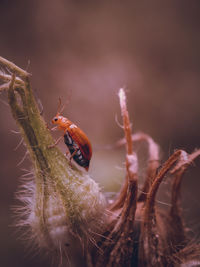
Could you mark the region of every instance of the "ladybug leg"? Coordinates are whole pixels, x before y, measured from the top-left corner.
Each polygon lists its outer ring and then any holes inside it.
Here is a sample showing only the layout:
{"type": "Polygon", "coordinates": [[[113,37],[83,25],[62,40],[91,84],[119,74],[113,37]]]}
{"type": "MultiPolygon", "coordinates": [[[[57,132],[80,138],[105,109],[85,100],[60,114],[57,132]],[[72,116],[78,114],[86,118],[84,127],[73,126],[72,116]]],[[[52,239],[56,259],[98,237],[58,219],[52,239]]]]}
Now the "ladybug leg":
{"type": "Polygon", "coordinates": [[[73,157],[76,153],[78,150],[78,149],[77,147],[73,153],[72,153],[70,157],[70,161],[71,161],[73,157]]]}
{"type": "Polygon", "coordinates": [[[65,156],[66,154],[66,158],[70,161],[70,164],[72,167],[71,162],[71,155],[69,151],[66,151],[65,156]]]}
{"type": "Polygon", "coordinates": [[[52,128],[49,130],[54,131],[58,129],[58,127],[56,126],[52,128]]]}
{"type": "Polygon", "coordinates": [[[54,144],[48,146],[48,148],[52,148],[56,146],[60,141],[63,137],[64,136],[62,136],[58,138],[54,144]]]}
{"type": "Polygon", "coordinates": [[[71,154],[70,153],[69,151],[66,151],[66,155],[67,157],[71,154]]]}
{"type": "Polygon", "coordinates": [[[71,154],[69,161],[70,159],[70,163],[71,165],[71,161],[73,157],[76,153],[78,150],[78,148],[74,149],[76,150],[71,154]]]}
{"type": "Polygon", "coordinates": [[[51,130],[49,126],[48,122],[45,122],[46,128],[49,130],[51,130]]]}
{"type": "MultiPolygon", "coordinates": [[[[72,157],[74,156],[71,156],[70,152],[67,150],[65,154],[67,158],[69,160],[69,164],[72,168],[72,157]]],[[[73,154],[74,154],[74,153],[73,152],[73,154]]]]}
{"type": "Polygon", "coordinates": [[[58,127],[56,126],[52,128],[51,129],[49,125],[46,121],[45,125],[46,123],[46,128],[51,131],[55,131],[58,127]]]}

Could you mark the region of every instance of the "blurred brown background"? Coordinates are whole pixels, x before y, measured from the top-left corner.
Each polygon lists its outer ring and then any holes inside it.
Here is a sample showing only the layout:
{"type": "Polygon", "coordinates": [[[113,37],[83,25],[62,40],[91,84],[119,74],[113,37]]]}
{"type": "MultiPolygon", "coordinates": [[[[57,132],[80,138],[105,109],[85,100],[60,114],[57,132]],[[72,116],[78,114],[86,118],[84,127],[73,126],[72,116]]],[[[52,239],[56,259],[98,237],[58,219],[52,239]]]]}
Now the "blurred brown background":
{"type": "MultiPolygon", "coordinates": [[[[45,118],[48,123],[56,113],[58,98],[62,97],[63,102],[68,102],[64,114],[83,129],[92,141],[94,152],[90,170],[91,175],[99,182],[104,191],[117,191],[123,178],[123,171],[124,149],[108,150],[103,149],[105,145],[112,144],[123,136],[123,132],[116,123],[115,116],[121,121],[117,94],[119,87],[125,86],[128,99],[128,106],[134,130],[146,132],[154,138],[161,146],[163,159],[173,152],[175,148],[182,148],[190,152],[200,146],[199,132],[200,128],[199,120],[200,110],[200,1],[80,1],[76,0],[40,1],[6,1],[0,0],[0,54],[25,69],[32,73],[32,85],[36,96],[43,104],[45,118]]],[[[9,107],[5,105],[6,94],[0,96],[0,144],[0,267],[49,266],[49,261],[26,251],[22,242],[14,232],[11,206],[15,204],[14,194],[20,184],[19,177],[24,173],[22,169],[30,169],[31,163],[27,160],[17,167],[25,152],[23,145],[15,151],[14,150],[21,137],[10,132],[17,129],[10,112],[9,107]]],[[[200,199],[199,194],[200,178],[198,174],[200,170],[199,161],[197,167],[190,170],[185,177],[183,184],[182,200],[184,213],[188,225],[192,227],[193,236],[198,238],[200,231],[200,199]]],[[[160,191],[159,200],[169,203],[169,193],[166,186],[168,180],[160,191]]],[[[65,150],[65,146],[61,144],[61,149],[65,150]]]]}

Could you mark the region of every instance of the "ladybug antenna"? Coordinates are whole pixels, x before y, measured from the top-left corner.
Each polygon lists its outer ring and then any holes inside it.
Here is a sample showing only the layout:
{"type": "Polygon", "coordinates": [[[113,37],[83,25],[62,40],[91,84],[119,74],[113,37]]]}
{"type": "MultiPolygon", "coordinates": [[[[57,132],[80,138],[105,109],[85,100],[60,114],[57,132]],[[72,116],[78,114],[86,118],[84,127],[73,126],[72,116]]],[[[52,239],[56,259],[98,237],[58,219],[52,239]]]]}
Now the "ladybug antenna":
{"type": "Polygon", "coordinates": [[[63,111],[67,105],[68,105],[71,98],[71,94],[68,100],[67,100],[63,106],[62,107],[61,98],[60,96],[58,102],[58,106],[57,115],[58,115],[62,114],[63,111]]]}
{"type": "Polygon", "coordinates": [[[59,97],[58,104],[57,115],[60,115],[63,111],[65,107],[65,105],[62,106],[61,97],[59,97]]]}

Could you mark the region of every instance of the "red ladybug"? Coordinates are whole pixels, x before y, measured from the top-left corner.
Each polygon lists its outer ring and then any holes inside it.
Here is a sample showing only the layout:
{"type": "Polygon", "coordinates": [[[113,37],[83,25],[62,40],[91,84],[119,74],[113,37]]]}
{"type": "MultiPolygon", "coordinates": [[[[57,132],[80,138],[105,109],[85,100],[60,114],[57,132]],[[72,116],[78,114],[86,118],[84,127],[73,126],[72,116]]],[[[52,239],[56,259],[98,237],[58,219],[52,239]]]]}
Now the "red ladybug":
{"type": "MultiPolygon", "coordinates": [[[[76,163],[82,167],[83,167],[88,171],[89,166],[92,155],[92,147],[90,142],[88,138],[84,132],[78,127],[73,123],[71,121],[64,117],[58,112],[56,116],[52,119],[52,123],[58,126],[54,127],[64,132],[64,141],[68,148],[71,155],[70,160],[73,158],[76,163]]],[[[55,146],[61,139],[63,137],[60,137],[56,142],[54,145],[50,146],[51,147],[55,146]]]]}

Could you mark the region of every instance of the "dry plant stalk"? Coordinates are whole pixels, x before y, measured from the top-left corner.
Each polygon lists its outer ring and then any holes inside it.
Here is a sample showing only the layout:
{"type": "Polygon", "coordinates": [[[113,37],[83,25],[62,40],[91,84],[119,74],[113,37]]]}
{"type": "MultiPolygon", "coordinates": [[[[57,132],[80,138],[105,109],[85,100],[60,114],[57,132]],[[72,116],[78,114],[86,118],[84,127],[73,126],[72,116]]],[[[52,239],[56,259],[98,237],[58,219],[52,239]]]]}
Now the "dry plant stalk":
{"type": "MultiPolygon", "coordinates": [[[[20,226],[28,226],[30,238],[34,238],[37,245],[51,251],[55,251],[62,256],[68,252],[68,245],[76,240],[84,246],[85,265],[99,267],[104,266],[108,267],[115,266],[196,266],[200,265],[200,246],[189,241],[181,213],[180,202],[179,204],[182,177],[186,169],[200,154],[200,149],[190,155],[182,150],[175,151],[158,171],[160,165],[159,148],[150,136],[143,133],[132,134],[128,111],[126,104],[126,96],[123,89],[118,90],[125,138],[119,141],[117,145],[126,145],[126,171],[125,180],[120,192],[111,204],[105,204],[105,200],[96,183],[86,174],[70,166],[58,148],[48,149],[49,145],[53,144],[53,140],[39,112],[30,87],[29,74],[7,60],[0,58],[0,63],[4,69],[8,69],[12,74],[0,73],[1,84],[0,89],[8,91],[8,99],[13,115],[20,129],[35,168],[35,180],[24,186],[26,195],[19,195],[24,204],[23,220],[19,221],[20,226]],[[138,159],[133,147],[133,142],[146,142],[148,149],[148,160],[142,193],[138,194],[138,159]],[[156,198],[160,184],[168,177],[172,180],[172,186],[171,207],[169,211],[164,211],[157,207],[156,198]]],[[[63,261],[60,265],[68,266],[67,262],[63,261]]]]}
{"type": "Polygon", "coordinates": [[[51,253],[55,252],[60,259],[64,259],[75,239],[79,240],[80,246],[86,248],[89,241],[93,242],[93,233],[103,226],[104,219],[105,199],[99,188],[98,184],[85,172],[80,171],[74,167],[72,168],[61,151],[56,147],[49,149],[54,142],[50,132],[41,116],[32,92],[29,78],[29,74],[17,67],[12,63],[0,57],[0,64],[4,71],[0,75],[1,83],[0,90],[8,91],[8,101],[11,108],[12,114],[18,125],[34,167],[34,171],[31,175],[29,183],[24,183],[17,197],[24,203],[16,212],[19,214],[18,225],[27,229],[26,239],[30,238],[30,242],[35,244],[39,249],[43,248],[51,253]],[[5,73],[8,69],[9,73],[5,73]]]}

